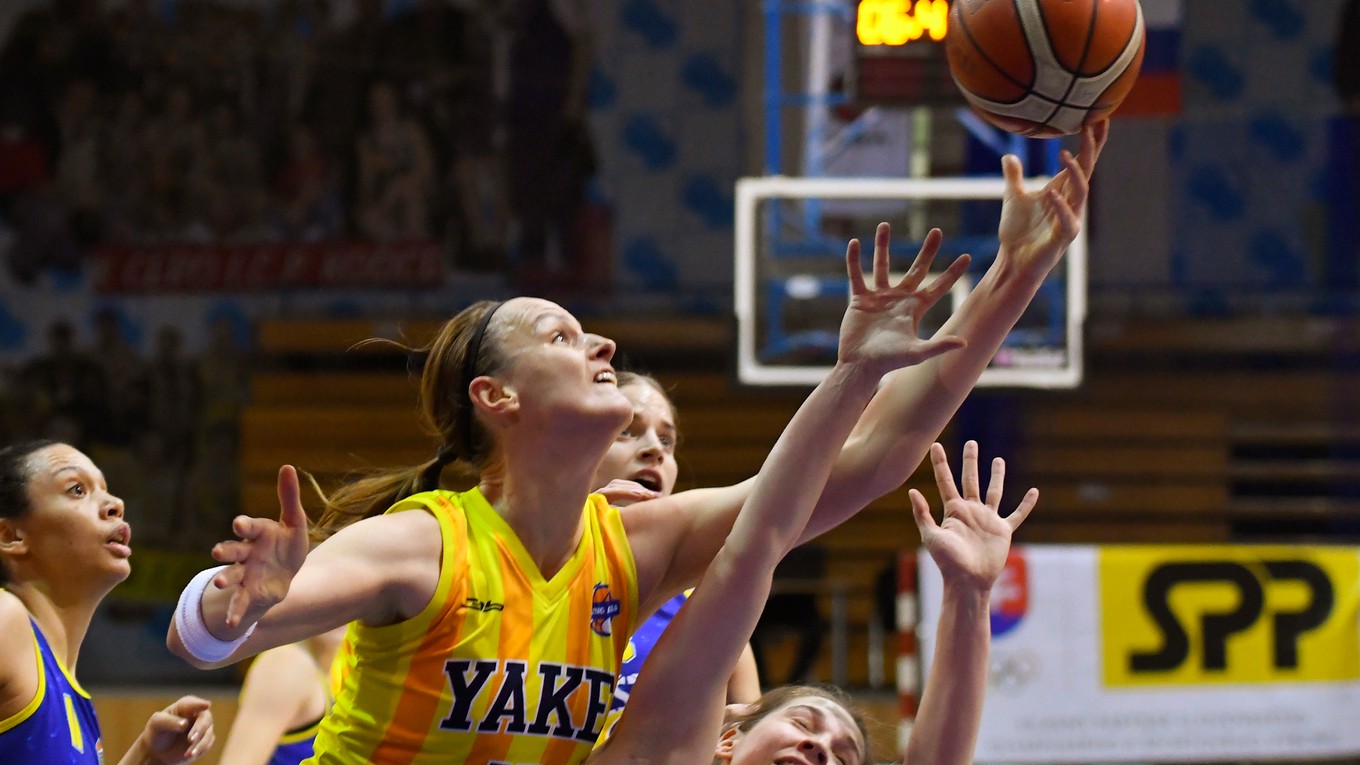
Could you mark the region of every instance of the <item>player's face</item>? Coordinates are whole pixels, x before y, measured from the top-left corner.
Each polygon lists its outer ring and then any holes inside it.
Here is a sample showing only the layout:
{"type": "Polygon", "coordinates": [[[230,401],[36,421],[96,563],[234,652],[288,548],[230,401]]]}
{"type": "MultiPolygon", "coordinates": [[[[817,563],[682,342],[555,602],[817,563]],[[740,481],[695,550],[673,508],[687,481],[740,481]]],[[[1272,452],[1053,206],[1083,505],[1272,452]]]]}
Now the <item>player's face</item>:
{"type": "Polygon", "coordinates": [[[616,479],[633,481],[667,496],[673,491],[678,474],[678,467],[675,455],[677,433],[673,408],[665,395],[646,382],[635,382],[620,388],[632,403],[632,416],[630,421],[618,435],[597,472],[595,484],[601,487],[616,479]]]}
{"type": "Polygon", "coordinates": [[[492,323],[507,322],[510,330],[504,337],[501,349],[508,359],[506,370],[498,376],[506,392],[514,395],[519,406],[520,420],[539,428],[594,430],[597,425],[611,433],[623,427],[631,410],[631,402],[620,392],[611,362],[616,347],[612,340],[584,332],[576,318],[555,303],[537,298],[515,298],[497,311],[492,323]]]}
{"type": "Polygon", "coordinates": [[[729,760],[731,765],[769,765],[787,763],[799,765],[863,765],[864,742],[852,717],[840,704],[822,697],[806,696],[793,699],[757,722],[750,730],[740,734],[726,757],[721,744],[717,755],[729,760]]]}
{"type": "Polygon", "coordinates": [[[16,527],[23,534],[29,556],[43,576],[69,575],[83,577],[93,574],[102,582],[116,583],[130,575],[131,528],[124,520],[124,502],[110,493],[103,474],[85,454],[66,444],[57,444],[35,452],[29,459],[30,470],[27,488],[30,504],[29,512],[14,521],[16,527]]]}

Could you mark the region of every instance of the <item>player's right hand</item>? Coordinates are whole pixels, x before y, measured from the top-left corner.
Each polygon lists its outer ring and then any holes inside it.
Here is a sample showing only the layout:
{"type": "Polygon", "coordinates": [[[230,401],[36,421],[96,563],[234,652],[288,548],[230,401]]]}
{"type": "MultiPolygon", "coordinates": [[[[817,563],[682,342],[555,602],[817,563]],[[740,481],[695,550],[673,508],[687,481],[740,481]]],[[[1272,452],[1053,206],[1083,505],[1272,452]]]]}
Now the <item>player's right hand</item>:
{"type": "Polygon", "coordinates": [[[293,579],[305,560],[309,549],[307,516],[301,504],[297,472],[292,466],[286,465],[279,470],[278,493],[281,510],[279,520],[237,515],[233,522],[233,530],[240,540],[219,542],[211,553],[218,562],[231,564],[214,578],[213,583],[218,588],[232,591],[227,614],[227,625],[233,627],[243,623],[256,621],[270,608],[283,600],[293,579]]]}

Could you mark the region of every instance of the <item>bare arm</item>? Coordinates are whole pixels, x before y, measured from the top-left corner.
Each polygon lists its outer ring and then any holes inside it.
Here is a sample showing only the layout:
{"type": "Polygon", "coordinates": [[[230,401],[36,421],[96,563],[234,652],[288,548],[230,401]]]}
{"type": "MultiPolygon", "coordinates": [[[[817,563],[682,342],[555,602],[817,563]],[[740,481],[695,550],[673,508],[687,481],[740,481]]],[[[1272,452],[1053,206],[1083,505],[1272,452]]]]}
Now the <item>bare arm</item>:
{"type": "Polygon", "coordinates": [[[35,637],[29,622],[29,613],[19,598],[0,588],[0,720],[4,720],[19,712],[31,702],[38,690],[41,670],[35,651],[35,637]]]}
{"type": "MultiPolygon", "coordinates": [[[[1002,244],[995,263],[938,333],[964,338],[967,347],[888,374],[842,449],[800,542],[809,540],[842,523],[872,501],[900,487],[914,471],[932,443],[943,430],[1078,231],[1088,191],[1088,181],[1109,131],[1104,121],[1084,130],[1080,155],[1063,154],[1065,169],[1039,192],[1023,192],[1020,160],[1010,155],[1002,161],[1008,187],[998,233],[1002,244]]],[[[666,555],[639,554],[639,580],[658,589],[642,591],[651,609],[701,577],[751,492],[752,480],[728,487],[688,491],[634,505],[634,523],[628,528],[635,550],[655,544],[668,550],[666,555]]],[[[875,236],[875,258],[888,259],[888,225],[881,224],[875,236]]],[[[925,239],[919,257],[937,252],[942,235],[934,229],[925,239]]]]}
{"type": "Polygon", "coordinates": [[[193,657],[185,649],[173,620],[166,642],[171,651],[196,667],[207,668],[229,665],[267,649],[305,639],[353,621],[376,625],[392,623],[419,613],[432,598],[438,583],[442,544],[438,521],[426,511],[408,511],[365,519],[348,526],[307,554],[306,517],[299,502],[296,473],[288,465],[280,471],[281,520],[239,516],[233,524],[240,540],[219,543],[212,552],[218,561],[230,564],[204,593],[199,607],[209,632],[220,640],[234,640],[253,622],[259,622],[252,636],[225,661],[208,664],[193,657]]]}
{"type": "Polygon", "coordinates": [[[267,765],[282,736],[291,729],[308,721],[301,719],[308,710],[309,704],[320,691],[315,664],[301,645],[288,645],[266,651],[258,656],[247,671],[239,697],[238,709],[220,756],[222,762],[237,765],[267,765]]]}
{"type": "Polygon", "coordinates": [[[941,570],[944,582],[944,596],[937,634],[936,650],[906,754],[907,765],[967,765],[971,764],[985,699],[990,638],[989,592],[1005,565],[1013,532],[1030,513],[1038,499],[1038,491],[1030,488],[1015,511],[1003,519],[998,514],[1004,480],[1004,464],[1000,458],[994,460],[984,503],[978,476],[978,445],[970,440],[964,447],[962,494],[956,487],[942,446],[932,445],[931,462],[944,506],[943,522],[936,525],[926,499],[914,489],[910,491],[914,514],[924,545],[941,570]]]}
{"type": "Polygon", "coordinates": [[[740,656],[728,681],[726,699],[729,704],[740,703],[752,703],[759,699],[762,693],[755,658],[749,641],[742,651],[740,656]]]}
{"type": "MultiPolygon", "coordinates": [[[[846,444],[804,538],[809,539],[835,527],[870,502],[899,487],[910,477],[934,440],[939,436],[1079,231],[1095,164],[1108,136],[1108,123],[1102,122],[1084,129],[1079,156],[1062,153],[1064,169],[1039,192],[1024,192],[1021,163],[1013,154],[1002,159],[1007,188],[998,232],[1001,247],[995,261],[964,302],[939,331],[966,339],[967,348],[888,375],[846,444]]],[[[875,246],[887,247],[886,232],[881,232],[875,246]]]]}
{"type": "Polygon", "coordinates": [[[915,334],[920,317],[948,288],[953,279],[942,277],[918,295],[915,290],[927,269],[908,274],[897,287],[889,287],[887,253],[875,258],[873,290],[865,286],[859,270],[858,243],[853,241],[846,254],[853,299],[842,324],[838,364],[808,397],[773,448],[756,479],[750,498],[702,581],[658,641],[629,698],[628,705],[608,744],[598,752],[597,762],[696,762],[711,754],[720,728],[731,670],[747,645],[769,591],[775,565],[795,544],[810,515],[840,447],[884,371],[960,347],[957,337],[920,341],[915,334]],[[703,653],[704,662],[692,661],[697,652],[703,653]]]}

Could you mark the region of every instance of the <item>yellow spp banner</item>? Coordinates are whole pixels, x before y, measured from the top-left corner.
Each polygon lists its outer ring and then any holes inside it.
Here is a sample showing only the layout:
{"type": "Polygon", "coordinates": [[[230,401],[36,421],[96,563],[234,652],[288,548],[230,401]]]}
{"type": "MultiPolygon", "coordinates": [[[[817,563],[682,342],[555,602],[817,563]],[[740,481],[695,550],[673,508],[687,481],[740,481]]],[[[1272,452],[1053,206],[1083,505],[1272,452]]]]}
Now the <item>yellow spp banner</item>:
{"type": "Polygon", "coordinates": [[[1099,548],[1099,589],[1104,681],[1110,687],[1337,681],[1360,679],[1360,557],[1355,548],[1316,546],[1115,546],[1099,548]]]}

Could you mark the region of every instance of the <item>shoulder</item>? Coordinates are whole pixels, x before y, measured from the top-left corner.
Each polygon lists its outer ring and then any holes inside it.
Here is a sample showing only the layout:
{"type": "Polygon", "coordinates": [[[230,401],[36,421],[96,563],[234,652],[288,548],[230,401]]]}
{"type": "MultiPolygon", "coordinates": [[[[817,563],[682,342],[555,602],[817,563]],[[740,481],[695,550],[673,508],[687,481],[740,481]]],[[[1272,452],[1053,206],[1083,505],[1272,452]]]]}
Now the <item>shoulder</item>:
{"type": "Polygon", "coordinates": [[[34,638],[30,623],[30,615],[22,601],[10,592],[0,588],[0,658],[0,667],[8,666],[10,659],[19,656],[27,658],[29,654],[26,650],[21,652],[12,649],[22,646],[30,646],[34,638]]]}
{"type": "Polygon", "coordinates": [[[255,685],[264,684],[280,693],[286,689],[293,689],[294,695],[303,695],[310,689],[308,683],[316,677],[315,661],[301,644],[288,644],[270,649],[258,655],[253,661],[247,671],[247,685],[255,685]]]}
{"type": "MultiPolygon", "coordinates": [[[[0,589],[0,695],[15,682],[20,681],[30,672],[34,661],[34,633],[29,622],[29,614],[23,603],[10,592],[0,589]]],[[[5,716],[0,713],[0,720],[5,716]]]]}

